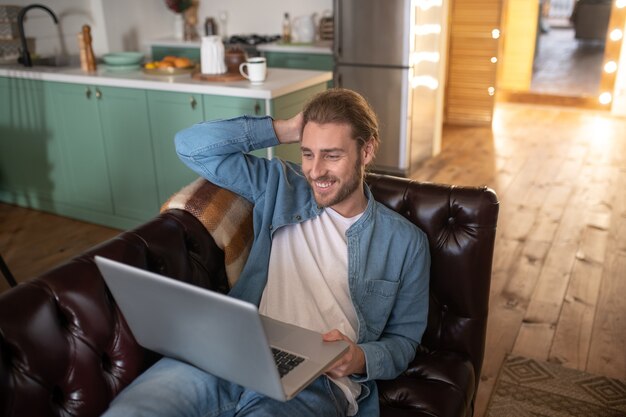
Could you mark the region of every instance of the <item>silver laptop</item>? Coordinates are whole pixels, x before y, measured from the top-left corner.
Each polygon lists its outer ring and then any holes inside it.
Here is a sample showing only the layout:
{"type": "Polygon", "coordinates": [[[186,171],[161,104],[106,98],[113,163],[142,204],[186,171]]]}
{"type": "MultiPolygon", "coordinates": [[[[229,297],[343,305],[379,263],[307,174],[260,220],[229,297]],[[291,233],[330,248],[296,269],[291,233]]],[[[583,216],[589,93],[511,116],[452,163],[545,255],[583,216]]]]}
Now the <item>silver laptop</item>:
{"type": "Polygon", "coordinates": [[[323,342],[321,334],[260,315],[255,305],[224,295],[105,258],[96,255],[95,261],[133,334],[140,345],[163,355],[181,360],[212,374],[281,401],[285,401],[292,398],[316,378],[349,348],[345,341],[323,342]],[[277,365],[275,354],[282,357],[285,364],[277,365]],[[285,360],[284,355],[293,355],[301,359],[289,357],[285,360]]]}

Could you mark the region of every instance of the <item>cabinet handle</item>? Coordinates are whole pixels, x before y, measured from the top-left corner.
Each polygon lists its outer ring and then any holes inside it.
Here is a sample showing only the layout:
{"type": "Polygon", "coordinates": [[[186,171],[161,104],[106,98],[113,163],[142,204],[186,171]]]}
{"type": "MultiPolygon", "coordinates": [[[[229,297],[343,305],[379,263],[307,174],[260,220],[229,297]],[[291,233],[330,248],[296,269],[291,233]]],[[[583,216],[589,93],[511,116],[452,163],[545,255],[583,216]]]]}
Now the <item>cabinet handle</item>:
{"type": "Polygon", "coordinates": [[[88,100],[91,98],[92,93],[90,88],[86,87],[85,91],[85,95],[88,100]]]}
{"type": "Polygon", "coordinates": [[[97,99],[101,99],[102,95],[101,91],[100,90],[96,88],[96,97],[97,99]]]}
{"type": "Polygon", "coordinates": [[[261,110],[261,108],[259,102],[256,102],[255,105],[254,109],[255,113],[255,115],[259,115],[261,110]]]}
{"type": "Polygon", "coordinates": [[[195,110],[197,105],[197,102],[195,98],[196,97],[190,96],[190,103],[192,110],[195,110]]]}

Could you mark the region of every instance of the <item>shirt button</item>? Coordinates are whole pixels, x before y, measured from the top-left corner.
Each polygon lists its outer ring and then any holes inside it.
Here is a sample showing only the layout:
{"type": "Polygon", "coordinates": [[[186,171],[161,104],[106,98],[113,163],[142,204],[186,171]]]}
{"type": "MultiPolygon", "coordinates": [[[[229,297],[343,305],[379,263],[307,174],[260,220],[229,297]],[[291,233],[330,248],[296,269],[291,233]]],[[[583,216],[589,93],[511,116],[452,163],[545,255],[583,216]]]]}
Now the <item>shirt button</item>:
{"type": "Polygon", "coordinates": [[[269,230],[273,230],[273,225],[270,225],[269,228],[269,230]]]}
{"type": "Polygon", "coordinates": [[[298,222],[299,221],[302,219],[300,215],[296,215],[295,218],[298,222]]]}

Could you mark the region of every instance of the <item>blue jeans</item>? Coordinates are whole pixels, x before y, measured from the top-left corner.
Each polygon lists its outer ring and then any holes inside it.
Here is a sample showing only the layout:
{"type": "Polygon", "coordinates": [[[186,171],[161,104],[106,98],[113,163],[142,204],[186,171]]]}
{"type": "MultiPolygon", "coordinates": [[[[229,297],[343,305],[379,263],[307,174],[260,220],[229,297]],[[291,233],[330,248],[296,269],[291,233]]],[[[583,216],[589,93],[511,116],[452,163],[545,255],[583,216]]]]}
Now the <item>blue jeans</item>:
{"type": "Polygon", "coordinates": [[[103,416],[107,417],[150,416],[178,417],[251,416],[285,417],[302,416],[345,416],[348,408],[348,403],[342,391],[325,376],[321,376],[294,398],[286,402],[280,402],[209,374],[183,362],[168,358],[163,358],[134,381],[117,396],[103,416]]]}

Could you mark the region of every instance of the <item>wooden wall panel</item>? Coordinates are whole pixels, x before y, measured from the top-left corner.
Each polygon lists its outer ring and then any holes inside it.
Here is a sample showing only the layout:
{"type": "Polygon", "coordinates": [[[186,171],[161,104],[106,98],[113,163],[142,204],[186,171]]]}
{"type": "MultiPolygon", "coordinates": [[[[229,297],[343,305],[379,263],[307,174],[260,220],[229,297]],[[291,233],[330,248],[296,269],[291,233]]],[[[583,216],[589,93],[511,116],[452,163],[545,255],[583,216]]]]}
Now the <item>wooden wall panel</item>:
{"type": "Polygon", "coordinates": [[[448,70],[446,86],[445,120],[446,124],[471,125],[491,124],[495,97],[489,94],[489,87],[495,87],[497,65],[491,62],[491,58],[498,55],[498,39],[492,38],[492,30],[500,27],[501,11],[501,0],[453,0],[451,4],[450,21],[450,37],[448,55],[448,70]]]}
{"type": "Polygon", "coordinates": [[[503,46],[498,84],[498,88],[515,91],[525,91],[529,90],[532,78],[532,72],[537,36],[537,26],[539,10],[539,2],[524,0],[507,0],[506,10],[503,14],[503,46]]]}

